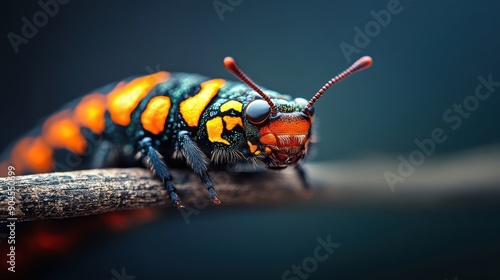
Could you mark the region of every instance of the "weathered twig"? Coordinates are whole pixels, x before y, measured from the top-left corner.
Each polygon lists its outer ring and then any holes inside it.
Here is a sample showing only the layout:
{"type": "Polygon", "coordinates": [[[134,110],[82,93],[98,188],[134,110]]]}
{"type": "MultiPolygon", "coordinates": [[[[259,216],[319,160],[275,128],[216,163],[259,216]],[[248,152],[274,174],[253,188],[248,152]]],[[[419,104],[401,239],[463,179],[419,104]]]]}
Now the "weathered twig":
{"type": "MultiPolygon", "coordinates": [[[[150,171],[140,168],[131,168],[127,169],[105,169],[54,173],[20,176],[8,178],[0,178],[0,221],[4,222],[10,217],[16,217],[18,221],[27,221],[81,216],[97,214],[111,211],[152,207],[171,206],[171,202],[162,183],[152,177],[150,171]]],[[[233,176],[224,171],[212,173],[213,179],[217,189],[220,200],[226,205],[240,205],[259,202],[285,202],[297,199],[302,196],[302,190],[296,174],[288,170],[283,172],[266,172],[246,174],[241,174],[233,176]]],[[[175,180],[175,185],[182,200],[188,205],[203,205],[208,203],[208,193],[198,177],[188,170],[171,170],[175,180]]]]}
{"type": "MultiPolygon", "coordinates": [[[[385,171],[394,169],[397,164],[379,159],[372,161],[360,161],[349,163],[326,163],[306,165],[314,190],[314,201],[331,204],[348,203],[401,203],[408,204],[433,201],[437,203],[451,199],[470,198],[472,194],[483,203],[498,198],[500,177],[498,170],[500,163],[497,150],[483,154],[490,155],[491,159],[468,157],[439,162],[430,162],[423,166],[411,178],[393,188],[388,185],[384,176],[385,171]],[[436,176],[437,171],[443,176],[436,176]]],[[[9,202],[12,197],[13,201],[13,213],[18,221],[25,221],[71,217],[97,214],[111,211],[152,207],[173,207],[163,185],[157,180],[153,178],[148,170],[137,168],[115,169],[79,171],[21,176],[0,179],[0,223],[10,217],[9,202]],[[9,195],[9,185],[14,186],[13,196],[9,195]]],[[[294,201],[305,201],[301,185],[292,167],[279,172],[267,172],[233,175],[223,172],[212,172],[214,182],[223,205],[256,205],[260,203],[281,204],[294,201]]],[[[182,200],[189,206],[199,208],[208,204],[208,193],[198,177],[188,170],[172,170],[174,181],[182,200]]]]}

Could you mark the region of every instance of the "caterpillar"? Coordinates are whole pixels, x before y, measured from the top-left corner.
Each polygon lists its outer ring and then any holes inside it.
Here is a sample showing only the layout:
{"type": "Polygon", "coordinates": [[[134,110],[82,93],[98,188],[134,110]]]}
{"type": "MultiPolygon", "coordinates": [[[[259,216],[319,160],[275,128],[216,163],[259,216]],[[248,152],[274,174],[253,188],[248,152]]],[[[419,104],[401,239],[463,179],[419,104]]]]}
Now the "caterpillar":
{"type": "Polygon", "coordinates": [[[129,78],[100,88],[75,101],[51,116],[40,126],[14,144],[4,155],[1,165],[2,172],[12,165],[18,174],[38,173],[107,167],[121,167],[142,165],[150,169],[158,179],[162,181],[175,207],[180,208],[185,207],[176,192],[169,169],[173,166],[186,166],[197,174],[206,187],[212,203],[218,205],[220,201],[210,175],[210,169],[231,168],[239,164],[261,166],[271,169],[282,169],[293,165],[305,189],[311,188],[301,163],[307,155],[311,140],[314,115],[314,104],[332,85],[354,73],[367,68],[373,63],[371,57],[366,56],[361,58],[344,71],[330,80],[309,100],[297,98],[259,87],[246,76],[231,57],[226,57],[223,62],[226,68],[242,81],[234,82],[221,79],[210,79],[201,75],[186,73],[173,73],[162,71],[149,75],[129,78]]]}

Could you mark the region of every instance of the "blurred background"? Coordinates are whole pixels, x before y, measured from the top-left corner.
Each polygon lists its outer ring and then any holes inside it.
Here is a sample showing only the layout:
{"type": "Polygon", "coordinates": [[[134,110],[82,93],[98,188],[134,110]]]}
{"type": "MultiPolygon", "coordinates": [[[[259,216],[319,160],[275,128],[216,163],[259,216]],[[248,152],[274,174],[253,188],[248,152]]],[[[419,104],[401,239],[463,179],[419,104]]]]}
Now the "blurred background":
{"type": "Polygon", "coordinates": [[[99,87],[132,75],[143,75],[160,69],[175,72],[187,72],[235,80],[222,66],[222,59],[229,55],[235,57],[245,72],[261,86],[307,100],[327,81],[359,57],[369,54],[375,60],[372,67],[334,86],[315,104],[318,141],[308,167],[314,182],[333,188],[339,194],[331,203],[313,200],[296,205],[265,205],[248,208],[207,207],[188,224],[176,210],[167,208],[158,220],[119,233],[100,235],[94,234],[75,250],[58,259],[18,268],[27,277],[58,279],[125,279],[122,271],[139,279],[173,278],[260,279],[498,279],[500,275],[499,209],[500,157],[500,86],[499,55],[500,44],[498,11],[500,4],[490,0],[480,4],[452,1],[426,3],[419,1],[266,1],[228,0],[204,1],[74,1],[12,1],[2,7],[2,62],[0,116],[2,120],[1,150],[64,104],[99,87]],[[340,244],[325,261],[311,262],[319,238],[325,239],[340,244]],[[31,39],[23,36],[24,19],[43,23],[31,39]],[[47,2],[59,4],[44,23],[43,8],[47,2]],[[408,177],[399,170],[405,161],[415,169],[408,177]],[[292,265],[303,265],[302,274],[293,272],[292,265]],[[427,151],[415,142],[428,142],[427,151]]]}

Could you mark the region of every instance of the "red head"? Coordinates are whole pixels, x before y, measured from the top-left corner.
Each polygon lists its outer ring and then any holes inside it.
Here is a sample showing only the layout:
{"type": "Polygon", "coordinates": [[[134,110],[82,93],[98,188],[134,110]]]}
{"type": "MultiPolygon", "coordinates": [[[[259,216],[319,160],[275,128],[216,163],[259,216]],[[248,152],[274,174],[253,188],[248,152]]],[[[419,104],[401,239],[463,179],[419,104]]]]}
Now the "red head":
{"type": "MultiPolygon", "coordinates": [[[[290,164],[296,163],[306,155],[311,133],[311,126],[314,112],[313,105],[324,93],[330,86],[354,73],[367,68],[372,65],[372,60],[370,56],[366,56],[361,58],[344,71],[330,80],[308,101],[302,98],[297,98],[293,101],[273,100],[267,95],[246,76],[239,68],[233,58],[227,57],[223,60],[227,69],[258,93],[264,99],[257,99],[247,104],[244,111],[245,119],[258,130],[259,143],[252,143],[263,151],[265,156],[261,157],[266,164],[268,168],[278,169],[287,167],[290,164]]],[[[255,155],[261,155],[261,150],[255,150],[255,155]]]]}

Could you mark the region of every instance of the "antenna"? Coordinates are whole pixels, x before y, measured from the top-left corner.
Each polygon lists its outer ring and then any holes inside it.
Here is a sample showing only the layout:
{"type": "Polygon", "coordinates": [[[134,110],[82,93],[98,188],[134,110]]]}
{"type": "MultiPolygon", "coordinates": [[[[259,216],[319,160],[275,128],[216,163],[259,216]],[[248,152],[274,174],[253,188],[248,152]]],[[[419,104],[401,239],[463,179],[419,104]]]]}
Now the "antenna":
{"type": "Polygon", "coordinates": [[[359,59],[355,62],[348,68],[344,71],[330,80],[311,98],[307,105],[303,108],[302,113],[306,113],[305,111],[310,109],[315,102],[323,95],[326,90],[334,84],[351,75],[362,70],[366,69],[372,65],[372,58],[369,56],[364,56],[359,59]]]}
{"type": "Polygon", "coordinates": [[[273,114],[275,114],[277,110],[275,105],[267,95],[254,83],[245,75],[237,65],[233,57],[227,57],[225,58],[224,59],[224,64],[227,69],[232,73],[258,93],[269,105],[273,114]]]}

